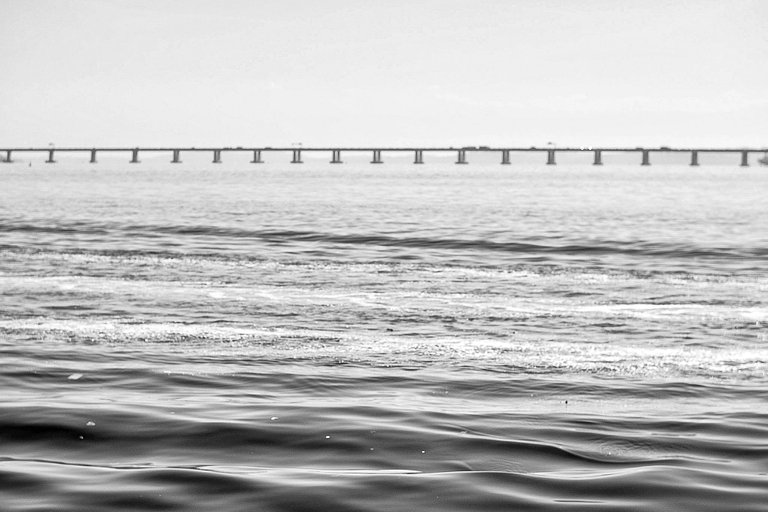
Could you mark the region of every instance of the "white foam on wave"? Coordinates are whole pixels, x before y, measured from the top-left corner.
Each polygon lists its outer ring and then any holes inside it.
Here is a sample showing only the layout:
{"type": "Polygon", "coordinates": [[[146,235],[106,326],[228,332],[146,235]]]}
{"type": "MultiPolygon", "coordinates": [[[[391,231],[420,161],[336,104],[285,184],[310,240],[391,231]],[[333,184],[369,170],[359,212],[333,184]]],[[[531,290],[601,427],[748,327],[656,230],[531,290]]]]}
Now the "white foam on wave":
{"type": "Polygon", "coordinates": [[[166,323],[134,323],[117,321],[97,320],[20,319],[15,320],[0,320],[0,329],[20,331],[34,331],[44,333],[67,333],[88,336],[98,336],[115,340],[119,337],[129,341],[133,339],[154,339],[167,338],[171,339],[179,336],[212,340],[219,339],[239,339],[245,337],[255,337],[269,335],[272,331],[261,329],[253,329],[237,327],[218,326],[214,327],[200,324],[166,323]]]}
{"type": "Polygon", "coordinates": [[[751,275],[747,277],[700,273],[692,274],[676,273],[647,276],[629,272],[582,269],[570,267],[516,265],[508,267],[461,266],[402,261],[381,262],[359,261],[281,261],[270,259],[233,258],[205,255],[120,254],[38,251],[33,252],[5,249],[0,252],[5,257],[20,257],[29,262],[63,261],[71,264],[86,265],[101,264],[115,268],[128,264],[134,264],[156,268],[194,268],[207,269],[215,267],[260,269],[272,272],[288,270],[300,270],[382,275],[405,272],[442,278],[453,276],[461,276],[472,278],[516,281],[534,280],[556,281],[564,279],[584,284],[597,283],[657,280],[672,285],[703,287],[713,284],[738,287],[759,285],[763,290],[768,289],[768,275],[751,275]]]}
{"type": "Polygon", "coordinates": [[[14,332],[23,331],[36,334],[45,339],[59,340],[63,338],[120,345],[141,343],[182,344],[185,352],[194,352],[210,356],[225,351],[228,355],[267,356],[277,361],[298,358],[317,358],[377,366],[400,365],[457,365],[483,367],[512,367],[537,373],[559,372],[666,377],[683,375],[732,376],[747,378],[768,376],[768,344],[758,343],[748,345],[712,347],[677,344],[658,345],[584,342],[577,339],[546,339],[522,336],[500,339],[454,336],[427,337],[405,336],[389,333],[350,332],[306,329],[267,329],[256,327],[168,323],[132,323],[100,320],[94,321],[39,319],[0,320],[0,330],[14,332]]]}

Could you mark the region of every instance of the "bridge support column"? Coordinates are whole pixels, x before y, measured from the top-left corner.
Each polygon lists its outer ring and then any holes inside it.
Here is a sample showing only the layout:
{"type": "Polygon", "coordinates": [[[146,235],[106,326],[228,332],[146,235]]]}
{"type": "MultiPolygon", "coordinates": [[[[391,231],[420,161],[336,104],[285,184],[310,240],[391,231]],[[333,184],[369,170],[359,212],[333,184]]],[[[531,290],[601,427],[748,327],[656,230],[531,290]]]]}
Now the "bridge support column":
{"type": "Polygon", "coordinates": [[[97,159],[96,156],[97,152],[96,149],[92,149],[90,152],[90,163],[97,163],[97,159]]]}
{"type": "Polygon", "coordinates": [[[343,163],[340,156],[341,152],[340,150],[333,150],[332,153],[332,159],[330,163],[335,164],[339,164],[343,163]]]}
{"type": "Polygon", "coordinates": [[[742,151],[741,154],[741,163],[740,165],[745,167],[749,165],[749,161],[748,157],[749,153],[748,151],[742,151]]]}
{"type": "Polygon", "coordinates": [[[457,159],[456,164],[467,164],[466,157],[466,151],[462,149],[459,149],[457,153],[457,159]]]}
{"type": "Polygon", "coordinates": [[[647,166],[651,165],[649,155],[650,157],[650,151],[648,150],[642,150],[642,160],[641,165],[646,166],[647,166]]]}
{"type": "Polygon", "coordinates": [[[511,163],[510,160],[510,151],[508,150],[502,150],[502,159],[501,164],[504,165],[508,165],[511,163]]]}
{"type": "Polygon", "coordinates": [[[291,163],[296,164],[302,164],[303,162],[301,159],[301,150],[299,149],[294,149],[293,152],[293,157],[291,163]]]}
{"type": "Polygon", "coordinates": [[[55,150],[52,149],[48,150],[49,155],[47,160],[46,163],[54,163],[56,162],[54,158],[54,151],[55,150]]]}
{"type": "Polygon", "coordinates": [[[555,149],[550,149],[548,150],[547,165],[556,165],[555,153],[555,149]]]}
{"type": "Polygon", "coordinates": [[[6,150],[6,157],[4,161],[6,163],[12,163],[12,151],[10,150],[6,150]]]}
{"type": "Polygon", "coordinates": [[[140,163],[139,158],[138,160],[139,149],[137,148],[132,150],[132,158],[130,162],[131,163],[140,163]]]}
{"type": "Polygon", "coordinates": [[[180,156],[180,150],[176,149],[173,150],[173,156],[171,164],[172,163],[181,163],[180,156]]]}
{"type": "Polygon", "coordinates": [[[603,165],[602,158],[602,151],[598,149],[594,151],[594,160],[593,165],[603,165]]]}
{"type": "Polygon", "coordinates": [[[213,151],[213,161],[212,163],[220,164],[221,162],[221,150],[217,149],[213,151]]]}
{"type": "Polygon", "coordinates": [[[250,163],[263,163],[263,161],[261,157],[261,150],[253,150],[253,159],[250,163]]]}
{"type": "Polygon", "coordinates": [[[415,150],[414,159],[414,164],[423,164],[423,150],[417,150],[419,149],[415,150]]]}
{"type": "Polygon", "coordinates": [[[691,160],[690,165],[693,166],[697,166],[699,165],[698,158],[698,151],[695,150],[691,152],[691,160]]]}
{"type": "Polygon", "coordinates": [[[369,163],[376,164],[382,164],[383,162],[381,156],[381,150],[373,150],[373,160],[369,163]]]}

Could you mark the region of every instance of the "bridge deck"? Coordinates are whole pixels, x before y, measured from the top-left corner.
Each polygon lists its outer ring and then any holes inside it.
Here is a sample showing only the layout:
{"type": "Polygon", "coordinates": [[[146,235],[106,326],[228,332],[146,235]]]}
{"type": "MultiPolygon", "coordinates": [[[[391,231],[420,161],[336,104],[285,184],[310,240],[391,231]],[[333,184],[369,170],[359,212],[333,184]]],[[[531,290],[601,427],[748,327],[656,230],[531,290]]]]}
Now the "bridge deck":
{"type": "Polygon", "coordinates": [[[52,150],[56,152],[89,152],[94,150],[98,152],[131,152],[135,150],[142,152],[164,152],[181,151],[188,152],[239,151],[286,152],[299,150],[303,152],[332,152],[336,151],[353,152],[371,152],[375,151],[404,152],[422,151],[427,152],[448,152],[462,150],[476,152],[499,152],[503,151],[518,152],[545,152],[549,151],[564,152],[640,152],[645,151],[657,153],[682,152],[733,153],[762,153],[768,151],[768,148],[669,148],[621,147],[473,147],[469,146],[463,147],[345,147],[338,146],[328,147],[267,147],[263,146],[243,147],[220,147],[216,146],[202,147],[167,146],[159,147],[140,147],[0,147],[0,152],[47,152],[52,150]]]}
{"type": "Polygon", "coordinates": [[[171,163],[181,163],[181,152],[210,152],[213,156],[212,162],[216,164],[222,163],[222,152],[252,152],[254,164],[264,163],[261,153],[270,152],[292,152],[292,164],[303,164],[301,154],[309,152],[324,152],[333,155],[330,163],[341,164],[341,152],[370,152],[373,156],[372,164],[383,164],[382,152],[410,152],[414,154],[414,164],[424,164],[424,152],[455,152],[457,156],[456,164],[467,164],[467,153],[501,153],[501,164],[511,164],[510,154],[522,152],[541,152],[547,154],[546,165],[556,165],[556,153],[594,153],[593,165],[603,165],[603,153],[638,153],[642,155],[641,165],[651,165],[650,154],[655,153],[691,153],[690,166],[699,166],[699,153],[737,153],[741,155],[740,166],[749,166],[749,154],[754,153],[765,153],[766,157],[758,160],[759,164],[768,162],[768,148],[682,148],[660,147],[656,148],[634,147],[505,147],[474,146],[454,147],[303,147],[299,146],[283,147],[192,147],[166,146],[158,147],[12,147],[0,148],[0,153],[5,153],[0,159],[4,163],[13,163],[13,153],[26,152],[40,152],[49,154],[46,163],[55,163],[55,153],[85,152],[90,154],[90,163],[96,163],[98,152],[130,152],[131,156],[130,163],[140,163],[139,154],[150,152],[167,152],[172,154],[171,163]]]}

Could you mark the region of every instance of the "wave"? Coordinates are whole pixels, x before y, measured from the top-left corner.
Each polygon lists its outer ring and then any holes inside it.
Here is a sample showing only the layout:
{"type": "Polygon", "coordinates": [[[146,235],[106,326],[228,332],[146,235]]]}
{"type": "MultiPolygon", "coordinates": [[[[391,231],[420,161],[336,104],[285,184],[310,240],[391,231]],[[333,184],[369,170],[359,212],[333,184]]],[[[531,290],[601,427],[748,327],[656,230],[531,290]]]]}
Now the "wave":
{"type": "MultiPolygon", "coordinates": [[[[260,510],[510,510],[590,510],[596,507],[641,512],[681,508],[705,511],[729,510],[737,502],[740,510],[761,511],[768,496],[765,485],[765,414],[709,415],[709,421],[683,415],[674,420],[582,414],[530,414],[521,411],[470,416],[454,409],[440,411],[435,402],[429,410],[404,411],[382,405],[370,406],[268,404],[270,397],[260,400],[240,400],[239,407],[229,406],[228,419],[213,417],[224,410],[194,408],[191,403],[115,404],[84,411],[52,405],[7,409],[0,420],[4,455],[0,460],[0,494],[6,511],[27,510],[33,503],[39,508],[71,511],[87,509],[98,502],[100,510],[116,511],[142,509],[177,510],[220,508],[224,510],[248,510],[257,502],[260,510]]],[[[157,381],[164,392],[181,392],[157,381]]],[[[339,394],[337,402],[350,398],[339,394]]]]}
{"type": "Polygon", "coordinates": [[[746,258],[759,259],[768,258],[768,246],[709,246],[691,243],[680,243],[638,240],[591,239],[587,241],[580,241],[564,236],[537,236],[528,241],[496,240],[491,238],[506,238],[510,234],[488,233],[486,237],[460,238],[449,236],[415,236],[406,234],[358,233],[341,233],[304,230],[252,229],[203,225],[163,225],[120,223],[96,223],[92,222],[48,223],[6,222],[0,223],[0,233],[5,233],[101,236],[107,241],[113,240],[152,239],[165,235],[181,241],[197,238],[219,240],[226,246],[227,242],[256,241],[268,244],[303,243],[309,242],[324,245],[372,246],[391,248],[448,250],[455,251],[484,251],[513,254],[540,255],[604,256],[617,255],[654,258],[698,258],[731,259],[746,258]]]}
{"type": "MultiPolygon", "coordinates": [[[[501,374],[524,372],[531,375],[554,376],[571,375],[663,379],[714,379],[731,382],[764,379],[768,374],[768,348],[752,340],[743,343],[733,342],[728,346],[693,345],[677,343],[637,343],[632,340],[597,343],[568,335],[560,339],[544,339],[534,335],[509,335],[503,338],[452,336],[399,335],[393,332],[346,332],[342,330],[271,328],[210,324],[166,323],[92,319],[64,320],[32,318],[0,321],[0,333],[11,339],[35,339],[58,343],[65,341],[72,346],[87,345],[126,346],[133,350],[165,345],[198,357],[241,358],[257,361],[273,361],[277,364],[291,364],[301,361],[324,366],[408,368],[474,369],[501,374]]],[[[6,349],[5,354],[9,359],[14,352],[6,349]]],[[[638,399],[650,398],[640,392],[638,399]]]]}
{"type": "Polygon", "coordinates": [[[98,466],[94,467],[40,462],[26,463],[15,461],[0,465],[8,467],[0,473],[0,481],[8,491],[0,492],[8,512],[31,510],[30,503],[36,504],[35,510],[79,511],[91,509],[96,502],[103,511],[154,510],[253,510],[254,504],[263,511],[319,511],[362,512],[384,510],[460,511],[473,510],[499,511],[514,510],[569,511],[603,508],[621,512],[650,512],[673,509],[717,512],[732,509],[735,502],[741,512],[763,512],[765,503],[764,476],[670,467],[661,465],[640,469],[578,473],[570,476],[526,475],[494,471],[429,473],[352,471],[319,471],[296,469],[254,469],[228,473],[227,467],[186,466],[134,467],[122,468],[98,466]]]}

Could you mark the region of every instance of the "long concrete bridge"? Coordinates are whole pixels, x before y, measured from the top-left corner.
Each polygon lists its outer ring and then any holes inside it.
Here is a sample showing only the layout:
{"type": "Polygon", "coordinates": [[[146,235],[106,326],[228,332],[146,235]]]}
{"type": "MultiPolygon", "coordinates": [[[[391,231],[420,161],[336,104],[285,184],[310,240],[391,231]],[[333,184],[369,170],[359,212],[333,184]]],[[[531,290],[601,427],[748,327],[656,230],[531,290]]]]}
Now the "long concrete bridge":
{"type": "Polygon", "coordinates": [[[84,153],[91,163],[97,163],[97,153],[125,153],[130,156],[129,163],[140,163],[140,153],[168,153],[171,157],[170,163],[181,163],[181,153],[206,152],[212,154],[212,163],[222,163],[222,153],[231,152],[247,152],[253,155],[251,163],[257,164],[264,163],[264,153],[289,152],[292,156],[290,163],[303,164],[302,155],[306,153],[327,153],[330,157],[329,164],[343,164],[342,153],[370,153],[372,158],[371,164],[384,164],[382,153],[412,153],[414,164],[423,164],[425,160],[425,153],[456,153],[456,164],[468,164],[468,154],[479,153],[495,153],[499,155],[501,164],[507,165],[512,163],[512,155],[516,153],[542,153],[546,155],[546,165],[556,165],[556,153],[593,153],[593,165],[602,165],[604,153],[638,153],[640,165],[651,165],[651,153],[690,153],[690,165],[699,166],[699,155],[707,153],[729,153],[740,157],[740,166],[750,166],[749,155],[753,153],[766,153],[758,162],[768,164],[768,148],[672,148],[668,147],[650,148],[641,147],[627,148],[593,147],[499,147],[477,146],[453,147],[293,147],[95,147],[91,148],[79,147],[10,147],[0,148],[0,158],[7,163],[13,162],[13,153],[40,153],[47,154],[46,163],[56,163],[55,157],[57,153],[84,153]]]}

